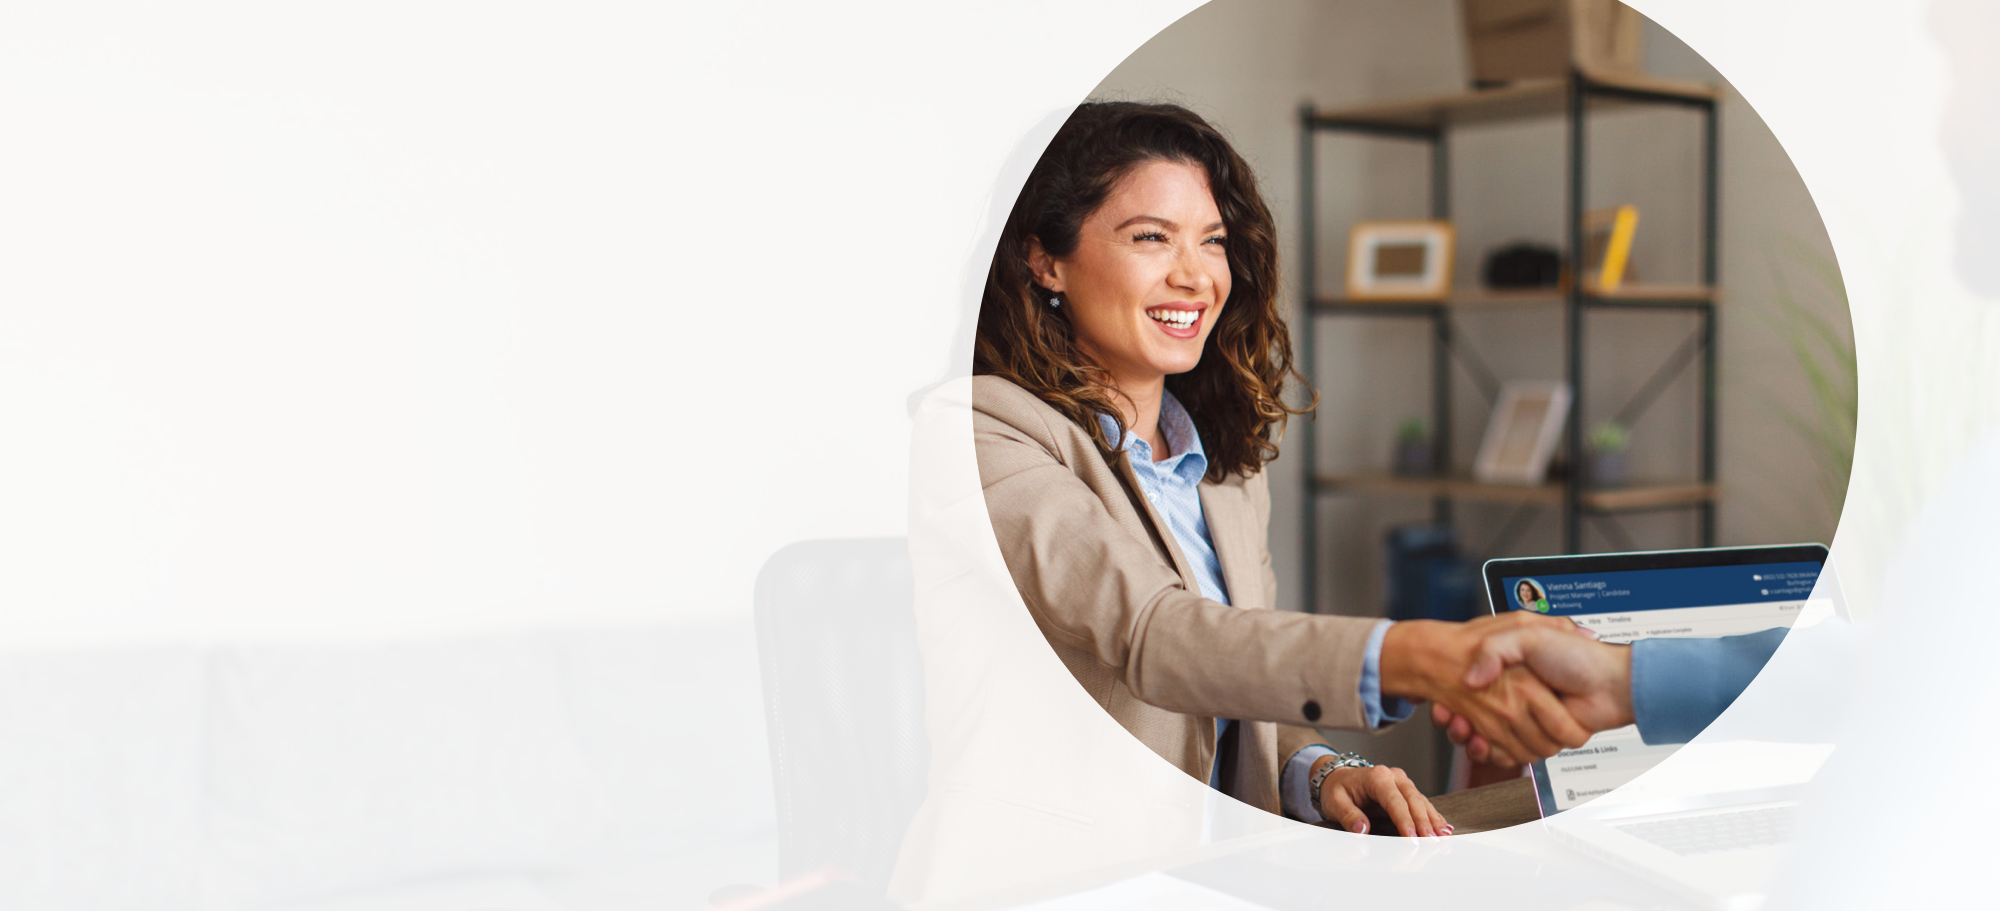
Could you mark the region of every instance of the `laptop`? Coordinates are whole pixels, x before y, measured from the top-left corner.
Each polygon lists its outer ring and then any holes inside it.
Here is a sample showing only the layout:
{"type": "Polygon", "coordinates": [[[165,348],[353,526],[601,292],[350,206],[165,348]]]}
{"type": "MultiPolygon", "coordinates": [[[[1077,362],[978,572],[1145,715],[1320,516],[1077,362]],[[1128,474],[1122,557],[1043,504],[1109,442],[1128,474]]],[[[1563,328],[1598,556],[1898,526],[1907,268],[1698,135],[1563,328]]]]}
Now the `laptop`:
{"type": "MultiPolygon", "coordinates": [[[[1550,831],[1562,842],[1670,887],[1705,907],[1741,911],[1758,907],[1790,839],[1791,817],[1802,789],[1797,785],[1651,799],[1593,801],[1648,771],[1680,748],[1678,744],[1648,746],[1632,726],[1598,733],[1584,745],[1530,765],[1540,811],[1550,831]]],[[[1598,633],[1603,641],[1622,644],[1653,637],[1725,637],[1847,615],[1833,584],[1814,590],[1826,568],[1827,548],[1814,544],[1490,560],[1482,569],[1491,612],[1527,610],[1568,618],[1598,633]]]]}

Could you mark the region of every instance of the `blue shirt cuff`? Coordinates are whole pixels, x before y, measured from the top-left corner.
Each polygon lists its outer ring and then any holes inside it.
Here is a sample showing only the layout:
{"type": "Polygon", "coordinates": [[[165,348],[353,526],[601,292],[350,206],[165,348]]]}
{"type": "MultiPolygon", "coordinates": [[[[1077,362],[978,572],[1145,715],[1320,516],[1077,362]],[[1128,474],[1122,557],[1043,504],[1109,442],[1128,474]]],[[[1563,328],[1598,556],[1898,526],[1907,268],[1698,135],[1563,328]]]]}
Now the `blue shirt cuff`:
{"type": "Polygon", "coordinates": [[[1314,808],[1310,788],[1310,772],[1313,765],[1320,757],[1331,755],[1335,752],[1325,745],[1315,744],[1301,748],[1288,759],[1281,775],[1281,810],[1287,817],[1303,822],[1315,824],[1323,821],[1321,814],[1314,808]]]}
{"type": "Polygon", "coordinates": [[[1400,697],[1390,697],[1385,701],[1380,689],[1380,668],[1381,654],[1386,634],[1393,621],[1384,619],[1375,625],[1368,640],[1360,679],[1359,694],[1367,725],[1372,728],[1405,720],[1413,714],[1416,705],[1400,697]]]}

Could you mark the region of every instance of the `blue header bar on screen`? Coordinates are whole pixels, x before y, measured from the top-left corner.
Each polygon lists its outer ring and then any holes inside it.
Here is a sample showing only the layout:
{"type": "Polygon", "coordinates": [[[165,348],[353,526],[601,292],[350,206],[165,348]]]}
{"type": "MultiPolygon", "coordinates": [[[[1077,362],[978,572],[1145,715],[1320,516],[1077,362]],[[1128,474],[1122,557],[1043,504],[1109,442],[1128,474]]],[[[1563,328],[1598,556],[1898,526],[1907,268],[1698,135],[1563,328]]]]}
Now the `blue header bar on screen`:
{"type": "Polygon", "coordinates": [[[1640,611],[1801,600],[1808,597],[1821,569],[1819,562],[1737,565],[1504,578],[1505,609],[1528,609],[1558,615],[1640,611]],[[1523,605],[1522,582],[1530,583],[1532,602],[1523,605]]]}

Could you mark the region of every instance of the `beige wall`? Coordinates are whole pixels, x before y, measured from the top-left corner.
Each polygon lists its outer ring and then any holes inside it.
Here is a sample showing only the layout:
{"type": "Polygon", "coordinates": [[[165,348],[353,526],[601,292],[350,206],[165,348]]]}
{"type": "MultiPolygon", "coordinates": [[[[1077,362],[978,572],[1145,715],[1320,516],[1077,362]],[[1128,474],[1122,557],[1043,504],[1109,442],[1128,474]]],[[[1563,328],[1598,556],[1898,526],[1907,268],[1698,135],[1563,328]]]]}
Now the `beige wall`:
{"type": "MultiPolygon", "coordinates": [[[[1783,149],[1743,99],[1729,91],[1722,106],[1721,278],[1718,469],[1724,489],[1717,526],[1722,545],[1831,539],[1839,506],[1809,431],[1819,413],[1811,383],[1791,344],[1808,319],[1826,320],[1843,340],[1851,333],[1844,304],[1817,272],[1833,255],[1812,203],[1783,149]],[[1805,307],[1804,318],[1779,305],[1781,292],[1805,307]]],[[[1298,301],[1298,104],[1332,107],[1462,88],[1464,49],[1454,0],[1215,0],[1160,33],[1105,78],[1094,97],[1180,101],[1219,123],[1255,168],[1279,221],[1289,292],[1298,301]]],[[[1319,461],[1324,469],[1383,470],[1399,420],[1429,413],[1429,352],[1425,322],[1343,318],[1318,321],[1319,461]]],[[[1592,119],[1589,206],[1634,202],[1642,211],[1633,262],[1647,280],[1692,281],[1698,277],[1699,120],[1689,111],[1615,113],[1592,119]]],[[[1518,238],[1555,243],[1563,234],[1565,132],[1560,118],[1461,130],[1452,135],[1452,188],[1462,285],[1474,277],[1485,250],[1518,238]]],[[[1418,217],[1427,213],[1427,156],[1416,144],[1324,137],[1319,144],[1319,284],[1325,292],[1339,287],[1348,222],[1357,218],[1418,217]]],[[[1390,525],[1427,519],[1427,503],[1345,495],[1322,498],[1323,611],[1370,615],[1382,611],[1382,534],[1390,525]]],[[[1611,416],[1698,324],[1690,315],[1613,313],[1588,316],[1586,426],[1611,416]]],[[[1563,378],[1562,321],[1554,308],[1458,314],[1458,333],[1501,378],[1563,378]]],[[[1674,383],[1633,429],[1633,476],[1691,478],[1698,469],[1696,384],[1692,372],[1674,383]]],[[[1302,608],[1298,567],[1303,469],[1294,444],[1271,469],[1276,506],[1270,535],[1284,607],[1302,608]]],[[[1458,507],[1462,542],[1474,557],[1557,552],[1562,547],[1557,511],[1543,509],[1503,551],[1486,549],[1513,507],[1465,503],[1458,507]]],[[[1490,407],[1463,371],[1454,367],[1455,468],[1467,471],[1490,407]]],[[[1721,81],[1699,56],[1662,29],[1647,23],[1647,66],[1656,76],[1721,81]]],[[[1632,516],[1621,523],[1640,547],[1686,547],[1698,542],[1694,512],[1632,516]]],[[[1424,730],[1408,725],[1370,749],[1422,770],[1424,730]]],[[[1587,528],[1586,548],[1612,549],[1611,539],[1587,528]]]]}

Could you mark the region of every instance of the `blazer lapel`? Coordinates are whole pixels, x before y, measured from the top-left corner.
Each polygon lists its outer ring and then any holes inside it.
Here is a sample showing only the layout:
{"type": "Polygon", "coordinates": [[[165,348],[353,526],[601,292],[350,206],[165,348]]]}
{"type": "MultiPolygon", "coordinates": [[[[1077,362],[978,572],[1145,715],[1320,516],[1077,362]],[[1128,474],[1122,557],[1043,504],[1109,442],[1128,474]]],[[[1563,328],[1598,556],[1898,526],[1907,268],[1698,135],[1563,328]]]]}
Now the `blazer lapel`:
{"type": "Polygon", "coordinates": [[[1232,605],[1243,608],[1263,606],[1266,596],[1260,589],[1262,584],[1261,563],[1253,536],[1260,530],[1254,528],[1254,513],[1237,484],[1213,484],[1205,482],[1198,487],[1204,516],[1232,605]]]}
{"type": "Polygon", "coordinates": [[[1150,527],[1158,544],[1164,546],[1173,565],[1187,590],[1200,593],[1200,586],[1191,563],[1183,554],[1165,520],[1144,495],[1144,489],[1137,477],[1128,452],[1119,452],[1114,467],[1125,483],[1131,498],[1150,527]]]}

